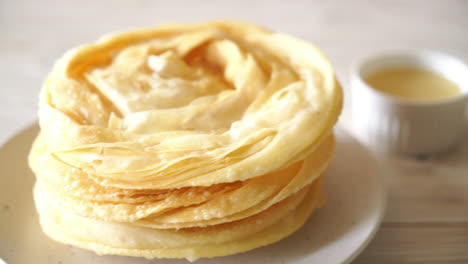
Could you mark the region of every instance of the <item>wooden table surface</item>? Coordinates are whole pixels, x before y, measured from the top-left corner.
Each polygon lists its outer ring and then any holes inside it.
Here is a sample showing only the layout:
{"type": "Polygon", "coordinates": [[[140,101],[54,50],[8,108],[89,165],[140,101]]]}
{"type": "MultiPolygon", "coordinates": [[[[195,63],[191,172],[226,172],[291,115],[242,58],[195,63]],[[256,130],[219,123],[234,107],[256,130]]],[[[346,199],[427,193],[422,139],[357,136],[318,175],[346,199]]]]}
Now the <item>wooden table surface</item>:
{"type": "MultiPolygon", "coordinates": [[[[468,1],[375,1],[369,0],[347,1],[213,1],[183,1],[179,0],[161,1],[140,0],[136,1],[45,1],[1,0],[0,8],[0,142],[5,142],[20,129],[36,121],[37,96],[42,82],[56,59],[68,49],[79,44],[93,41],[105,33],[143,26],[149,26],[172,21],[200,21],[221,18],[233,18],[251,21],[307,40],[319,45],[329,57],[345,90],[349,90],[347,74],[352,63],[358,58],[382,49],[402,47],[434,49],[450,53],[468,62],[468,1]]],[[[353,263],[468,263],[468,135],[457,149],[449,154],[422,160],[400,157],[376,156],[388,190],[388,207],[382,225],[375,238],[364,251],[353,263]]]]}

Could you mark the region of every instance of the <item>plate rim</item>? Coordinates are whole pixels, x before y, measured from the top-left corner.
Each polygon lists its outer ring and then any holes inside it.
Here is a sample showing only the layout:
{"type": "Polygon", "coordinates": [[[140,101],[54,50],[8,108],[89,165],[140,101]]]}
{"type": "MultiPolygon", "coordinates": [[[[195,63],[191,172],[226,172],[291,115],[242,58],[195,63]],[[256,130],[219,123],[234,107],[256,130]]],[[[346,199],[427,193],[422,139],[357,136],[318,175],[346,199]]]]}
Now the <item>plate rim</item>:
{"type": "MultiPolygon", "coordinates": [[[[372,228],[368,232],[364,240],[358,244],[358,246],[349,252],[349,255],[340,262],[345,264],[350,263],[358,257],[367,247],[377,233],[383,221],[387,205],[388,192],[383,180],[382,173],[379,171],[377,158],[373,156],[371,151],[362,144],[349,129],[340,122],[333,128],[336,130],[341,130],[357,144],[359,145],[362,150],[366,152],[365,157],[372,160],[374,172],[381,175],[377,175],[371,176],[377,179],[378,183],[379,191],[377,191],[379,199],[376,203],[376,213],[370,215],[372,216],[376,215],[376,216],[372,223],[372,228]]],[[[12,134],[0,143],[0,151],[3,151],[5,146],[9,143],[22,136],[26,136],[28,131],[39,128],[39,124],[37,120],[26,125],[12,134]]],[[[309,255],[305,255],[302,259],[307,260],[307,256],[319,254],[319,251],[315,252],[310,252],[309,255]]],[[[325,248],[341,240],[341,238],[339,238],[326,245],[325,248]]],[[[139,261],[136,257],[133,261],[139,261]]],[[[215,261],[221,261],[220,257],[215,261]]],[[[354,227],[349,229],[352,230],[356,228],[354,227]]],[[[0,264],[2,260],[0,255],[0,264]]],[[[293,263],[298,260],[292,260],[293,263]]],[[[362,219],[364,220],[369,219],[368,218],[362,219]]],[[[41,228],[38,225],[37,228],[41,228]]]]}

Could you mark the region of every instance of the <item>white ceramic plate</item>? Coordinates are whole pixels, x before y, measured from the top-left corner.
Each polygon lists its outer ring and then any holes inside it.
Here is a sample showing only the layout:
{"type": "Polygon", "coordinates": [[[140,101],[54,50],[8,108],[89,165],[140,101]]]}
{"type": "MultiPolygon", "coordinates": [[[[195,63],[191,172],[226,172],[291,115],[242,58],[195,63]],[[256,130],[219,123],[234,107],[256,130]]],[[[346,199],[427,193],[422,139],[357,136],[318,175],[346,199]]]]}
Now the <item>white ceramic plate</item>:
{"type": "MultiPolygon", "coordinates": [[[[325,207],[313,214],[303,228],[291,236],[275,244],[232,256],[210,259],[200,259],[195,263],[223,263],[227,264],[240,263],[244,264],[255,263],[348,263],[361,252],[376,232],[384,212],[385,202],[385,192],[374,161],[367,150],[339,126],[336,130],[337,146],[335,157],[326,175],[326,188],[328,195],[328,201],[325,207]]],[[[47,238],[40,229],[32,198],[32,189],[34,178],[27,165],[27,155],[32,142],[38,131],[37,125],[32,125],[4,144],[0,149],[0,257],[10,264],[31,263],[73,264],[77,263],[100,264],[187,263],[187,260],[148,260],[139,258],[112,256],[100,256],[88,251],[60,244],[47,238]]]]}

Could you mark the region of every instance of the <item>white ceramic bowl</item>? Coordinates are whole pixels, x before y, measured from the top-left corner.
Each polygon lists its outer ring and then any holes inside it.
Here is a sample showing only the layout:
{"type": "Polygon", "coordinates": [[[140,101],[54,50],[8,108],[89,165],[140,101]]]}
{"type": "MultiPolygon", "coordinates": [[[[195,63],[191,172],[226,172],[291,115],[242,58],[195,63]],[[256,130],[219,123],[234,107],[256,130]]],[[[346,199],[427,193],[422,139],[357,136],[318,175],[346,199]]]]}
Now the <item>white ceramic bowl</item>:
{"type": "Polygon", "coordinates": [[[417,155],[418,154],[428,154],[447,150],[454,146],[462,136],[468,104],[468,66],[461,61],[451,56],[437,52],[429,51],[399,50],[380,53],[360,60],[353,66],[351,74],[351,116],[353,129],[359,139],[375,150],[385,152],[417,155]],[[432,101],[417,101],[393,96],[377,90],[369,86],[364,80],[368,75],[387,69],[396,67],[416,67],[433,71],[438,73],[457,84],[461,90],[461,94],[451,98],[432,101]]]}

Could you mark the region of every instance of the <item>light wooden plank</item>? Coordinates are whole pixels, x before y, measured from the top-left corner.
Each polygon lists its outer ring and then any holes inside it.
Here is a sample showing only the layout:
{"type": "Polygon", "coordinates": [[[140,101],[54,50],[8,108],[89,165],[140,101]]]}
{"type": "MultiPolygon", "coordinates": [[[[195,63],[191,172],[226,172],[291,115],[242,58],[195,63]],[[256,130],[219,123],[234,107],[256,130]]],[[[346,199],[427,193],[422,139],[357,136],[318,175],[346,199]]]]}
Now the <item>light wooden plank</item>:
{"type": "Polygon", "coordinates": [[[387,212],[384,222],[468,222],[468,137],[466,137],[455,151],[446,154],[419,160],[414,158],[402,157],[385,157],[381,156],[379,161],[382,172],[388,188],[388,201],[387,212]]]}
{"type": "Polygon", "coordinates": [[[403,264],[407,263],[418,264],[453,263],[468,263],[468,224],[413,224],[384,224],[378,232],[375,238],[359,257],[352,264],[375,264],[396,263],[403,264]]]}

